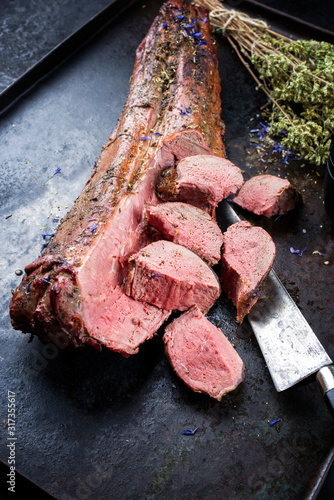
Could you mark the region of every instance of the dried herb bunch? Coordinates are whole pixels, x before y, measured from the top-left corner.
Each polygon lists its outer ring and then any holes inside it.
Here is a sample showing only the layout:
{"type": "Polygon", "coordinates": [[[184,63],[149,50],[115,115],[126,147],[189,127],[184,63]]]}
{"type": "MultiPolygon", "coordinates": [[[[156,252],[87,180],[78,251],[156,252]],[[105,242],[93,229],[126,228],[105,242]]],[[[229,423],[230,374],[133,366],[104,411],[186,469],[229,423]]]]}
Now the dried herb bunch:
{"type": "Polygon", "coordinates": [[[297,155],[304,158],[317,165],[324,164],[328,157],[331,139],[334,129],[334,44],[312,40],[293,40],[270,29],[265,22],[252,18],[241,12],[225,8],[218,0],[195,0],[195,4],[208,9],[210,21],[215,31],[222,33],[227,39],[256,82],[258,88],[262,88],[269,98],[264,110],[269,121],[268,134],[271,139],[279,137],[281,145],[287,150],[291,150],[297,155]]]}

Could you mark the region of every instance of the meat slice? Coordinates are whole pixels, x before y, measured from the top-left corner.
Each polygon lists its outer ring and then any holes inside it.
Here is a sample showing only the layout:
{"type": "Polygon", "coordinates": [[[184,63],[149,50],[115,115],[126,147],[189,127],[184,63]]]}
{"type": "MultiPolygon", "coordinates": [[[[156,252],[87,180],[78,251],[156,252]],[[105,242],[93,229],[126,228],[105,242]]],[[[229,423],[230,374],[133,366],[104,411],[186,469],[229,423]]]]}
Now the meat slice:
{"type": "Polygon", "coordinates": [[[141,342],[151,337],[171,312],[145,303],[136,301],[124,293],[123,281],[129,272],[128,258],[151,241],[143,215],[144,204],[154,205],[160,203],[154,191],[160,170],[190,155],[224,155],[221,118],[220,83],[215,43],[207,17],[207,11],[179,1],[168,1],[161,8],[147,35],[138,48],[128,97],[119,120],[109,138],[82,192],[62,222],[48,246],[37,260],[26,267],[25,274],[10,303],[10,316],[14,328],[37,335],[44,342],[53,342],[68,346],[93,345],[99,348],[102,344],[126,356],[136,353],[141,342]],[[184,25],[191,21],[204,43],[199,43],[198,37],[184,37],[184,25]]]}
{"type": "Polygon", "coordinates": [[[132,265],[126,284],[126,293],[135,299],[149,303],[166,310],[177,310],[184,311],[196,304],[203,312],[207,312],[220,295],[220,283],[215,273],[204,261],[193,252],[182,246],[166,240],[160,240],[150,244],[142,249],[136,254],[130,258],[132,265]]]}
{"type": "Polygon", "coordinates": [[[208,213],[198,208],[188,204],[179,202],[167,202],[154,206],[150,206],[146,208],[146,212],[148,219],[148,223],[154,227],[162,234],[165,239],[186,247],[194,252],[205,261],[212,266],[218,263],[220,259],[220,251],[223,240],[223,235],[218,225],[208,213]]]}
{"type": "Polygon", "coordinates": [[[273,175],[265,174],[253,177],[246,181],[241,188],[236,197],[234,197],[233,202],[245,209],[258,215],[263,215],[269,218],[275,215],[280,215],[285,214],[294,208],[296,204],[301,202],[302,200],[300,195],[287,179],[283,179],[273,175]]]}
{"type": "Polygon", "coordinates": [[[157,193],[160,199],[164,201],[182,201],[203,208],[213,214],[215,208],[221,200],[238,191],[243,183],[243,177],[240,169],[227,159],[213,156],[196,155],[182,159],[176,166],[171,166],[163,170],[158,178],[157,189],[157,193]]]}
{"type": "Polygon", "coordinates": [[[262,284],[269,272],[273,264],[276,251],[274,242],[268,233],[263,228],[252,226],[249,222],[241,221],[230,226],[224,234],[220,278],[223,289],[227,292],[228,296],[237,308],[237,321],[241,323],[250,310],[258,300],[260,296],[262,284]]]}
{"type": "Polygon", "coordinates": [[[186,385],[196,392],[205,393],[220,401],[225,394],[237,388],[244,378],[244,363],[239,355],[222,331],[212,324],[196,306],[184,313],[167,326],[163,338],[165,345],[165,351],[175,372],[186,385]]]}

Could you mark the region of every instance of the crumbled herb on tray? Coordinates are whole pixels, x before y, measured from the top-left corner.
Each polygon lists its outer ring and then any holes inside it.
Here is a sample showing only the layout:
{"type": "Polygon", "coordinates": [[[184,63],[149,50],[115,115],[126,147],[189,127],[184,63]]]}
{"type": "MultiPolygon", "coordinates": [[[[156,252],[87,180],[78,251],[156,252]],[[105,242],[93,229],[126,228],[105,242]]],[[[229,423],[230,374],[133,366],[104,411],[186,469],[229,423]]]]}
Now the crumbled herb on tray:
{"type": "Polygon", "coordinates": [[[183,435],[194,435],[198,429],[200,427],[196,427],[196,428],[192,430],[188,429],[183,430],[181,433],[183,435]]]}
{"type": "Polygon", "coordinates": [[[324,257],[325,257],[325,254],[317,250],[316,250],[311,253],[314,255],[320,255],[324,257]]]}
{"type": "Polygon", "coordinates": [[[279,418],[277,419],[276,419],[270,422],[269,425],[271,427],[278,423],[282,421],[282,420],[283,419],[279,418]]]}
{"type": "Polygon", "coordinates": [[[252,18],[240,11],[227,9],[217,0],[195,0],[194,3],[208,9],[210,21],[215,31],[222,33],[227,39],[244,65],[251,74],[257,84],[267,95],[268,100],[262,111],[269,121],[268,134],[271,139],[279,138],[281,146],[287,151],[292,151],[301,158],[305,159],[318,166],[326,163],[334,128],[334,45],[327,42],[312,40],[293,40],[272,30],[264,21],[252,18]]]}
{"type": "Polygon", "coordinates": [[[292,253],[299,254],[299,256],[302,256],[303,254],[307,249],[307,247],[305,247],[301,250],[297,249],[295,249],[292,247],[290,247],[290,252],[292,253]]]}

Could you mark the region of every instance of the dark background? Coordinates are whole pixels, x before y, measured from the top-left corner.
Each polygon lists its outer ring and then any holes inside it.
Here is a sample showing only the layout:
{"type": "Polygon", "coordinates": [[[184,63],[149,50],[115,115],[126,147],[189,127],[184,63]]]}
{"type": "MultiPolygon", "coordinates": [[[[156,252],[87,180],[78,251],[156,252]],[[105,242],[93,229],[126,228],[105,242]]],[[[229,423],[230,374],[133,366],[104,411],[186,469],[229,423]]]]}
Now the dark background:
{"type": "MultiPolygon", "coordinates": [[[[80,2],[72,0],[60,0],[56,2],[52,0],[17,0],[0,2],[0,58],[1,63],[0,72],[0,91],[5,98],[8,94],[8,106],[13,95],[7,90],[19,79],[59,44],[109,4],[109,1],[96,0],[93,2],[84,0],[80,2]]],[[[313,35],[317,33],[322,39],[321,30],[333,30],[333,1],[270,1],[253,2],[230,0],[229,4],[235,7],[277,23],[278,14],[271,10],[267,10],[260,5],[280,11],[303,21],[319,27],[319,31],[305,25],[300,26],[300,32],[313,35]]],[[[17,481],[21,486],[25,499],[31,493],[34,498],[43,498],[46,494],[25,478],[17,475],[17,481]]],[[[332,498],[334,493],[333,471],[332,468],[319,496],[319,500],[332,498]]],[[[293,18],[284,16],[279,18],[280,25],[286,30],[294,29],[298,31],[298,26],[293,18]]],[[[1,463],[1,480],[6,472],[5,466],[1,463]]],[[[5,498],[6,492],[0,489],[0,498],[5,498]]],[[[0,207],[6,200],[6,194],[0,200],[0,207]]],[[[323,32],[323,38],[330,36],[327,32],[323,32]]],[[[142,0],[138,5],[146,5],[142,0]]],[[[30,460],[35,460],[33,455],[30,460]]]]}

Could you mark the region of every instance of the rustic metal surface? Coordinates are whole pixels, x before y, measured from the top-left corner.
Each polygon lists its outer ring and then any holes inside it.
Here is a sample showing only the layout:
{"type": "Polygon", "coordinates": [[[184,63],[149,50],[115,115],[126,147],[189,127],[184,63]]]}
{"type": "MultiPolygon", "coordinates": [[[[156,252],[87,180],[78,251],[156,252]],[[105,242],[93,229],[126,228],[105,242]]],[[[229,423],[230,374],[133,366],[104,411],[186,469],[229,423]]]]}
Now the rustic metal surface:
{"type": "Polygon", "coordinates": [[[37,63],[66,38],[78,29],[100,10],[104,8],[109,4],[111,0],[96,0],[92,2],[82,1],[79,8],[75,0],[45,0],[41,3],[41,0],[15,0],[15,5],[11,2],[2,2],[0,17],[0,50],[1,56],[0,93],[19,78],[28,70],[37,63]]]}
{"type": "MultiPolygon", "coordinates": [[[[247,377],[238,389],[217,402],[187,389],[172,371],[163,353],[161,333],[142,346],[138,355],[125,359],[112,352],[87,349],[65,352],[51,346],[44,346],[11,328],[8,313],[10,291],[22,278],[14,273],[38,256],[43,243],[42,233],[53,232],[55,218],[63,216],[81,190],[100,151],[117,120],[125,101],[137,46],[145,35],[162,1],[142,2],[28,94],[1,118],[1,171],[0,175],[1,217],[1,349],[0,353],[2,422],[6,417],[7,390],[16,392],[16,462],[18,470],[60,499],[93,498],[106,499],[180,499],[260,499],[313,498],[332,451],[333,422],[315,382],[311,380],[277,394],[248,321],[238,326],[235,321],[235,310],[223,294],[209,314],[211,321],[224,330],[244,360],[247,377]],[[199,426],[194,436],[181,435],[182,430],[199,426]],[[282,419],[275,425],[269,425],[274,419],[282,419]]],[[[259,126],[259,111],[266,98],[254,88],[247,72],[224,41],[217,40],[222,82],[222,104],[228,157],[245,171],[245,178],[262,171],[287,176],[305,198],[303,205],[286,216],[272,221],[242,212],[250,221],[263,227],[271,234],[277,246],[276,271],[331,357],[334,353],[334,342],[332,333],[333,297],[334,233],[323,207],[323,170],[295,161],[266,163],[251,141],[250,130],[259,126]],[[308,248],[301,256],[290,253],[291,248],[308,248]]],[[[8,430],[4,424],[1,428],[0,457],[6,462],[8,430]]]]}

